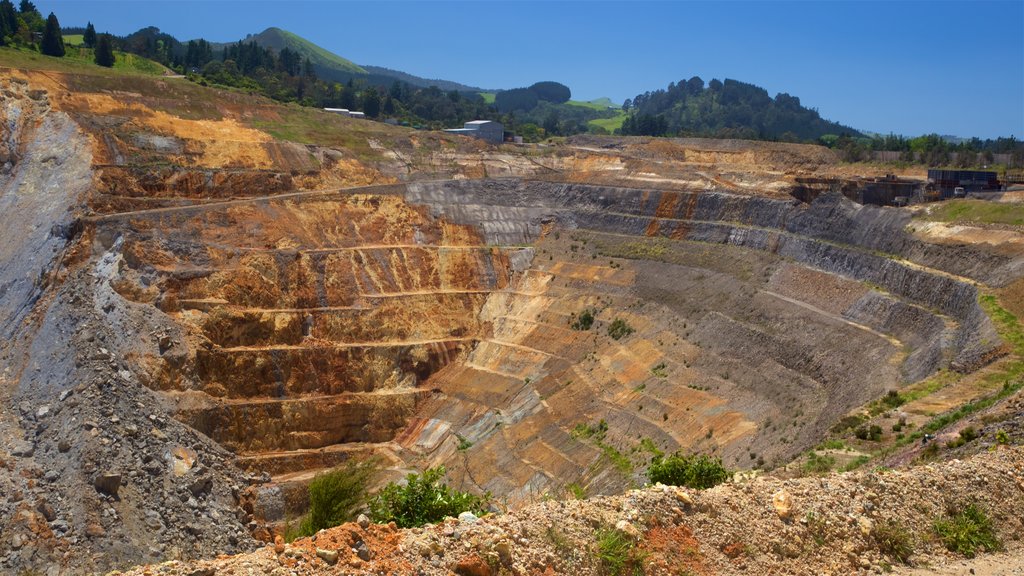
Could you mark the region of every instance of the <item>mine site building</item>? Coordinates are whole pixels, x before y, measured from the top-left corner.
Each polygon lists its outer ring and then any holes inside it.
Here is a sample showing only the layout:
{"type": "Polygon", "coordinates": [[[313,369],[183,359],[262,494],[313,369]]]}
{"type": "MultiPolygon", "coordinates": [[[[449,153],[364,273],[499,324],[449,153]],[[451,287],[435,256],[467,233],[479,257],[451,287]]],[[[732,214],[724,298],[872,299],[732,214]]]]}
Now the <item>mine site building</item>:
{"type": "Polygon", "coordinates": [[[928,169],[928,183],[940,192],[942,198],[950,198],[955,196],[958,188],[962,188],[965,193],[989,190],[1000,190],[1000,185],[997,172],[991,171],[953,170],[928,169]]]}
{"type": "Polygon", "coordinates": [[[345,116],[349,116],[351,112],[347,109],[339,108],[324,108],[323,110],[327,112],[333,113],[345,116]]]}
{"type": "Polygon", "coordinates": [[[464,128],[458,129],[447,129],[446,132],[474,137],[482,139],[492,143],[499,144],[504,141],[505,132],[502,124],[496,121],[484,120],[477,120],[464,123],[464,128]]]}

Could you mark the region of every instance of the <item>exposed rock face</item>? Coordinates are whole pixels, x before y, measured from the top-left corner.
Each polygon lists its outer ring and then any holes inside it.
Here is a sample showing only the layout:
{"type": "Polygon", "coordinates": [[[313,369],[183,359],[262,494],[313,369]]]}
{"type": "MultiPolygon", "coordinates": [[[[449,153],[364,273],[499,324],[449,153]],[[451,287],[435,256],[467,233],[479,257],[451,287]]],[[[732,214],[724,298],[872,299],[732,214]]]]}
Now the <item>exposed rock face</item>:
{"type": "Polygon", "coordinates": [[[822,196],[812,204],[719,193],[684,193],[509,179],[502,180],[429,182],[138,212],[95,220],[96,249],[116,260],[109,277],[119,299],[147,313],[152,340],[125,343],[144,382],[175,400],[178,418],[239,454],[241,465],[277,478],[257,499],[256,514],[272,521],[304,507],[301,487],[315,471],[354,455],[379,454],[400,469],[445,463],[454,483],[519,499],[575,481],[593,493],[614,492],[642,478],[643,456],[613,468],[602,459],[607,448],[572,436],[574,427],[604,419],[610,424],[604,446],[629,455],[643,437],[659,448],[716,451],[734,465],[783,460],[805,449],[843,414],[886,391],[945,367],[972,370],[1000,353],[1000,340],[977,303],[977,288],[961,271],[991,282],[1013,273],[1021,258],[981,251],[967,271],[957,270],[954,259],[933,259],[943,270],[910,260],[926,250],[904,230],[908,221],[901,211],[859,207],[836,194],[822,196]],[[597,317],[594,329],[572,330],[573,318],[590,308],[597,317]],[[614,320],[623,319],[636,333],[618,341],[606,332],[614,320]],[[800,413],[796,425],[770,426],[800,413]]]}
{"type": "MultiPolygon", "coordinates": [[[[818,442],[826,430],[853,408],[940,369],[973,370],[1005,351],[978,302],[979,289],[1013,286],[1024,270],[1021,253],[978,246],[939,246],[911,233],[905,211],[859,207],[832,193],[803,204],[786,196],[782,174],[702,172],[694,166],[817,165],[830,161],[813,147],[618,139],[598,149],[589,138],[541,157],[434,141],[419,133],[388,148],[368,140],[370,162],[346,150],[282,142],[217,111],[186,119],[96,93],[64,93],[52,110],[46,94],[5,79],[0,150],[0,207],[10,225],[0,228],[0,494],[0,569],[87,572],[148,560],[201,557],[250,549],[280,521],[308,506],[305,486],[315,473],[351,458],[377,456],[391,474],[445,463],[451,483],[520,504],[566,488],[594,495],[619,492],[639,481],[652,452],[682,450],[714,453],[740,468],[781,463],[818,442]]],[[[375,547],[403,537],[394,530],[362,525],[367,541],[317,542],[309,558],[358,566],[377,560],[375,547]]],[[[463,571],[515,564],[517,541],[496,534],[463,571]]],[[[653,554],[667,554],[664,543],[693,539],[688,527],[665,526],[653,554]]],[[[433,561],[444,548],[436,540],[409,542],[409,554],[433,561]]],[[[602,520],[634,536],[641,518],[622,514],[602,520]]],[[[670,500],[690,513],[698,501],[678,491],[670,500]]],[[[292,567],[306,556],[282,544],[279,553],[292,567]]],[[[743,553],[737,542],[717,542],[734,559],[743,553]]],[[[799,548],[788,541],[773,552],[787,559],[799,548]]]]}

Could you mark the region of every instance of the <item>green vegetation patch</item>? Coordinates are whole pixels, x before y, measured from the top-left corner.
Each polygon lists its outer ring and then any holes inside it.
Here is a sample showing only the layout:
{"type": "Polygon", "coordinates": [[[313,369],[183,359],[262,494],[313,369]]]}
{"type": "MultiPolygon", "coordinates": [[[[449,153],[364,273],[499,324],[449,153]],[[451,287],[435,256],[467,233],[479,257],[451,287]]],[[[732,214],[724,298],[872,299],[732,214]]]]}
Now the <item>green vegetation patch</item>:
{"type": "Polygon", "coordinates": [[[971,199],[954,199],[929,206],[928,210],[923,210],[917,213],[915,218],[924,220],[941,222],[965,224],[1000,224],[1016,226],[1024,226],[1024,205],[1015,203],[1002,203],[971,199]]]}
{"type": "Polygon", "coordinates": [[[731,472],[724,467],[721,458],[704,454],[694,455],[684,455],[678,452],[667,457],[654,456],[647,472],[649,480],[653,483],[660,483],[668,485],[683,486],[696,489],[705,489],[727,481],[731,476],[731,472]]]}
{"type": "Polygon", "coordinates": [[[619,340],[631,334],[635,331],[623,318],[616,318],[609,326],[608,331],[608,335],[615,340],[619,340]]]}
{"type": "Polygon", "coordinates": [[[368,487],[379,470],[377,463],[373,460],[362,462],[350,462],[328,471],[316,475],[309,485],[309,510],[297,527],[286,530],[286,538],[290,542],[296,538],[310,536],[323,529],[339,525],[354,518],[357,509],[365,503],[368,487]]]}
{"type": "Polygon", "coordinates": [[[991,552],[1001,549],[1001,543],[996,534],[991,521],[985,511],[977,505],[972,503],[964,507],[962,511],[952,513],[941,519],[934,521],[934,530],[942,542],[949,551],[971,558],[980,550],[991,552]]]}
{"type": "Polygon", "coordinates": [[[595,320],[596,310],[590,308],[584,309],[577,317],[575,314],[570,317],[570,326],[573,330],[580,331],[585,331],[590,330],[595,320]]]}
{"type": "Polygon", "coordinates": [[[595,534],[597,542],[597,555],[600,562],[603,574],[607,574],[611,576],[640,575],[644,573],[642,567],[643,554],[635,546],[635,542],[625,534],[618,530],[611,528],[601,528],[595,534]]]}
{"type": "Polygon", "coordinates": [[[120,52],[115,52],[115,62],[112,70],[96,65],[94,61],[94,49],[68,46],[64,57],[45,56],[35,50],[6,47],[0,48],[0,64],[4,67],[76,73],[84,73],[109,77],[121,74],[138,74],[150,76],[161,76],[167,69],[158,63],[137,55],[120,52]]]}
{"type": "Polygon", "coordinates": [[[887,520],[876,523],[871,531],[871,535],[879,550],[885,555],[900,563],[907,564],[914,552],[914,544],[912,535],[902,524],[895,520],[887,520]]]}
{"type": "Polygon", "coordinates": [[[626,113],[619,112],[619,113],[609,118],[599,118],[588,121],[588,127],[598,127],[612,134],[617,130],[621,129],[624,122],[628,117],[626,113]]]}
{"type": "Polygon", "coordinates": [[[426,470],[421,474],[410,473],[406,477],[404,485],[391,482],[369,501],[370,517],[377,523],[387,523],[393,521],[400,527],[405,528],[416,527],[438,522],[449,516],[455,517],[466,510],[480,516],[487,513],[491,498],[490,492],[481,496],[455,490],[442,482],[446,468],[440,466],[426,470]]]}

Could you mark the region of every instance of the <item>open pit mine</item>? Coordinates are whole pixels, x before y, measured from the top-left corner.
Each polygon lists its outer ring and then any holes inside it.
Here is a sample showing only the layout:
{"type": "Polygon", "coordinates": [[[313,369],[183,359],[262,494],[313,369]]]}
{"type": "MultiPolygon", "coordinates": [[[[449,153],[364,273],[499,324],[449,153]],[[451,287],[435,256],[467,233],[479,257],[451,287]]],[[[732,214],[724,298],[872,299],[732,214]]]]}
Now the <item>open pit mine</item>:
{"type": "Polygon", "coordinates": [[[864,527],[897,513],[922,534],[918,554],[943,556],[944,548],[923,534],[949,500],[973,495],[987,503],[1001,534],[1020,534],[1024,494],[1020,449],[1009,447],[961,463],[907,469],[919,442],[898,444],[857,473],[786,481],[788,465],[838,433],[849,417],[895,418],[891,411],[866,410],[890,391],[915,390],[901,417],[924,427],[932,417],[1015,384],[991,409],[1010,431],[1020,422],[1019,380],[999,376],[1020,362],[1021,343],[1007,339],[1004,313],[1024,314],[1024,240],[1020,230],[924,225],[914,210],[857,205],[838,191],[854,170],[816,146],[731,141],[580,137],[549,147],[493,146],[465,138],[348,119],[170,79],[111,80],[70,73],[4,70],[0,89],[0,572],[15,574],[95,573],[155,563],[137,574],[349,573],[590,574],[603,569],[587,552],[595,527],[625,519],[647,552],[649,573],[855,573],[887,562],[864,527]],[[454,521],[416,532],[353,524],[281,550],[267,544],[308,507],[307,485],[315,475],[352,459],[381,461],[384,482],[442,464],[453,488],[495,495],[496,513],[469,528],[454,521]],[[650,449],[719,455],[730,469],[766,473],[702,493],[643,487],[650,449]],[[607,431],[599,442],[573,432],[603,421],[607,431]],[[344,564],[316,551],[336,539],[344,564]],[[798,512],[781,511],[778,493],[793,494],[798,512]],[[830,528],[822,543],[806,533],[824,519],[830,528]],[[375,552],[356,557],[350,532],[375,552]],[[569,485],[592,499],[562,501],[569,485]],[[294,136],[310,115],[319,126],[294,136]]]}

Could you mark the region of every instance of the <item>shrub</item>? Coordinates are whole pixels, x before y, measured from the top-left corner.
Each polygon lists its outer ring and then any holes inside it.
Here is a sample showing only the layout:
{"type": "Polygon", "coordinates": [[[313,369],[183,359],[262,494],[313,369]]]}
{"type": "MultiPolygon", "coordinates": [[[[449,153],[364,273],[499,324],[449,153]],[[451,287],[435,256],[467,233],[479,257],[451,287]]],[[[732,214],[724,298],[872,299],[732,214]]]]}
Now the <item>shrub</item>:
{"type": "Polygon", "coordinates": [[[363,462],[348,462],[329,471],[315,475],[309,486],[309,511],[299,524],[297,531],[289,531],[290,540],[296,537],[310,536],[323,529],[339,525],[353,518],[357,509],[365,502],[368,487],[378,470],[377,462],[371,460],[363,462]]]}
{"type": "Polygon", "coordinates": [[[996,535],[990,519],[980,507],[973,503],[968,505],[958,513],[949,515],[945,518],[935,521],[934,530],[949,551],[973,558],[978,548],[991,553],[1001,548],[1001,544],[996,535]]]}
{"type": "Polygon", "coordinates": [[[594,310],[588,308],[583,310],[578,317],[571,318],[570,322],[570,326],[573,330],[582,331],[588,331],[592,326],[595,319],[594,310]]]}
{"type": "Polygon", "coordinates": [[[895,408],[900,406],[905,403],[906,400],[895,390],[890,390],[882,399],[882,403],[890,408],[895,408]]]}
{"type": "Polygon", "coordinates": [[[668,485],[684,486],[697,489],[705,489],[727,481],[731,474],[724,466],[720,458],[703,454],[686,456],[678,452],[670,456],[666,457],[655,456],[647,472],[649,480],[653,483],[660,483],[668,485]]]}
{"type": "Polygon", "coordinates": [[[906,565],[914,551],[912,535],[896,520],[888,520],[874,525],[872,532],[872,537],[881,552],[893,559],[906,565]]]}
{"type": "Polygon", "coordinates": [[[995,437],[997,444],[1002,445],[1009,445],[1009,435],[1004,429],[1000,429],[995,432],[995,437]]]}
{"type": "Polygon", "coordinates": [[[624,320],[620,318],[616,318],[609,326],[608,331],[608,335],[616,341],[633,333],[634,329],[624,320]]]}
{"type": "Polygon", "coordinates": [[[407,475],[405,486],[391,482],[371,499],[369,504],[371,517],[375,522],[382,523],[393,521],[401,528],[416,527],[440,521],[449,516],[456,516],[462,512],[469,511],[479,515],[486,513],[491,497],[490,492],[480,496],[455,490],[441,482],[446,468],[440,466],[435,468],[425,470],[421,475],[413,473],[407,475]]]}
{"type": "Polygon", "coordinates": [[[820,455],[811,450],[803,467],[804,474],[824,474],[830,472],[834,467],[836,462],[834,457],[827,455],[820,455]]]}

